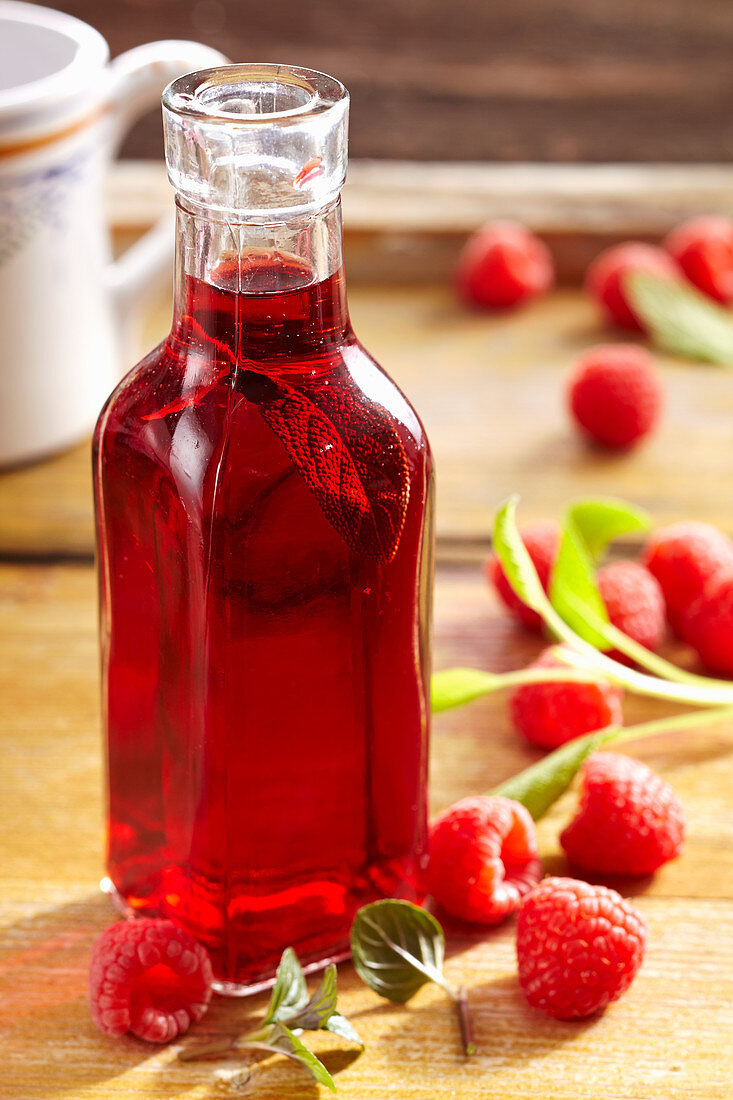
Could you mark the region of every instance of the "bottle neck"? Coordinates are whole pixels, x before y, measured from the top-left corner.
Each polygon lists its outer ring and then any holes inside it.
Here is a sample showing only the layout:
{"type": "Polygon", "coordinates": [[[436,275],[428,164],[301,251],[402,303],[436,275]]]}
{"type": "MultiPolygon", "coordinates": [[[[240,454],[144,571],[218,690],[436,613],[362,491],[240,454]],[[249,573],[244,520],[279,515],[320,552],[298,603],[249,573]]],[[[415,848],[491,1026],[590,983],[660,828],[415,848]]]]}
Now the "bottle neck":
{"type": "Polygon", "coordinates": [[[342,342],[350,331],[343,275],[343,249],[340,199],[314,213],[278,223],[225,222],[211,217],[204,208],[193,209],[177,199],[176,288],[172,337],[187,341],[203,334],[226,344],[234,356],[256,360],[322,353],[342,342]]]}

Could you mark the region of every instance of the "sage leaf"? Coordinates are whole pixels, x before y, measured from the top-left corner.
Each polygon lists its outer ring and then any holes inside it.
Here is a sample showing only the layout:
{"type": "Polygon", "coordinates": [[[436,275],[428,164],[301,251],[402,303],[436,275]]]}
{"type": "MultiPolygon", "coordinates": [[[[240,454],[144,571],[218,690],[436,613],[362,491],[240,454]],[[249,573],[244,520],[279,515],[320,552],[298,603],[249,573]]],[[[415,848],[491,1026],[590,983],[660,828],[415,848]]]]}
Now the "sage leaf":
{"type": "Polygon", "coordinates": [[[527,809],[534,820],[539,820],[569,787],[585,759],[595,750],[621,732],[621,726],[608,728],[573,739],[535,763],[491,790],[488,794],[502,796],[520,802],[527,809]]]}
{"type": "Polygon", "coordinates": [[[353,961],[356,971],[367,986],[381,996],[396,1003],[405,1003],[427,982],[434,981],[453,995],[455,991],[448,985],[442,974],[445,946],[444,934],[440,925],[434,917],[423,909],[406,901],[387,899],[371,903],[358,910],[351,928],[351,945],[353,961]]]}
{"type": "Polygon", "coordinates": [[[646,326],[653,341],[661,349],[688,359],[703,361],[725,366],[733,366],[733,318],[728,311],[691,286],[645,272],[637,271],[626,274],[623,284],[633,309],[646,326]]]}
{"type": "Polygon", "coordinates": [[[596,565],[609,543],[621,535],[649,530],[651,523],[651,518],[647,512],[623,501],[610,498],[586,498],[571,503],[567,511],[567,518],[584,544],[589,556],[596,565]]]}
{"type": "Polygon", "coordinates": [[[287,947],[283,953],[276,974],[276,979],[264,1021],[265,1024],[285,1019],[303,1007],[308,1001],[307,986],[300,962],[292,947],[287,947]]]}
{"type": "Polygon", "coordinates": [[[237,1050],[261,1050],[272,1053],[282,1054],[295,1061],[305,1069],[321,1084],[336,1092],[336,1087],[332,1077],[324,1065],[286,1025],[279,1021],[275,1021],[244,1039],[238,1046],[237,1050]]]}
{"type": "Polygon", "coordinates": [[[515,495],[507,500],[498,511],[495,520],[493,535],[493,545],[508,581],[515,593],[530,607],[534,610],[540,611],[546,607],[547,600],[534,566],[519,533],[516,523],[516,510],[519,498],[515,495]]]}
{"type": "Polygon", "coordinates": [[[566,520],[562,533],[559,552],[552,573],[550,587],[550,601],[554,609],[574,632],[596,648],[604,648],[606,643],[604,635],[593,627],[584,613],[587,606],[593,619],[608,623],[608,613],[595,581],[593,565],[584,543],[571,520],[566,520]]]}
{"type": "Polygon", "coordinates": [[[323,1026],[328,1031],[348,1041],[358,1045],[363,1049],[364,1047],[364,1042],[348,1019],[338,1013],[334,1013],[327,1020],[323,1026]]]}
{"type": "Polygon", "coordinates": [[[466,704],[494,689],[500,677],[494,674],[480,670],[468,668],[454,668],[441,671],[434,674],[431,681],[431,709],[436,713],[466,704]]]}

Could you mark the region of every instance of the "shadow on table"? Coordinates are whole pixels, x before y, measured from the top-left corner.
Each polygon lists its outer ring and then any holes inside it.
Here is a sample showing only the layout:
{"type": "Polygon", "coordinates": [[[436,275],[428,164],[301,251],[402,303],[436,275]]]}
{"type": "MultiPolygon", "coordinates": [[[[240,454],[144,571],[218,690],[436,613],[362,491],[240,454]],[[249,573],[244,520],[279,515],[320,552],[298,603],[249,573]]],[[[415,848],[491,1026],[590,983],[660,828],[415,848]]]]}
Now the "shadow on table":
{"type": "Polygon", "coordinates": [[[72,1095],[77,1091],[123,1075],[149,1059],[160,1060],[161,1052],[134,1038],[116,1039],[103,1035],[94,1027],[89,1014],[87,990],[89,960],[95,938],[115,918],[108,899],[96,892],[76,902],[49,909],[0,929],[0,1057],[3,1067],[3,1083],[13,1095],[25,1098],[49,1098],[61,1093],[72,1095]]]}
{"type": "MultiPolygon", "coordinates": [[[[164,1095],[170,1098],[187,1091],[199,1095],[230,1097],[243,1087],[247,1075],[245,1059],[218,1063],[212,1060],[182,1064],[175,1059],[178,1046],[158,1047],[129,1036],[114,1039],[99,1032],[90,1019],[87,990],[89,961],[96,936],[116,918],[108,899],[96,892],[76,902],[52,908],[0,929],[0,1060],[4,1093],[28,1100],[48,1100],[60,1094],[71,1096],[107,1082],[104,1094],[164,1095]]],[[[285,1059],[264,1057],[253,1061],[247,1091],[256,1089],[257,1095],[307,1100],[321,1095],[314,1081],[285,1059]]],[[[215,997],[205,1018],[190,1034],[190,1039],[203,1040],[247,1030],[249,1017],[263,1013],[268,998],[266,994],[241,1000],[215,997]]],[[[318,1055],[333,1075],[346,1068],[361,1053],[355,1049],[333,1049],[337,1038],[326,1036],[318,1055]]]]}
{"type": "Polygon", "coordinates": [[[441,1063],[441,1072],[448,1062],[464,1074],[466,1079],[532,1063],[552,1054],[565,1044],[576,1040],[578,1035],[594,1027],[596,1020],[565,1022],[551,1019],[527,1006],[515,975],[505,975],[470,987],[468,998],[477,1052],[469,1059],[463,1055],[455,1008],[449,998],[432,999],[426,1006],[412,1001],[409,1006],[394,1006],[395,1023],[391,1027],[386,1021],[380,1049],[388,1061],[403,1064],[408,1071],[417,1050],[423,1051],[426,1062],[441,1063]]]}

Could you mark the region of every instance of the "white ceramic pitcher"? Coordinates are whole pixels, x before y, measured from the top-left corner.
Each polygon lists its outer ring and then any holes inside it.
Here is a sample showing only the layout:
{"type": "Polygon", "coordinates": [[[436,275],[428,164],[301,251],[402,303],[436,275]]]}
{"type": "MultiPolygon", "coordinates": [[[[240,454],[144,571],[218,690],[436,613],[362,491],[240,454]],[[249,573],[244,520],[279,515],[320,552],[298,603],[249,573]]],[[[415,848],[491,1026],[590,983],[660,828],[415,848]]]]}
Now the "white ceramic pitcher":
{"type": "Polygon", "coordinates": [[[0,465],[43,457],[82,438],[92,427],[102,404],[128,364],[123,361],[124,333],[130,309],[162,275],[173,260],[172,222],[154,228],[114,263],[103,213],[103,175],[127,128],[142,112],[154,106],[168,82],[184,73],[223,63],[223,55],[203,45],[186,41],[163,41],[140,46],[109,62],[108,45],[97,31],[69,15],[36,5],[0,0],[0,465]]]}

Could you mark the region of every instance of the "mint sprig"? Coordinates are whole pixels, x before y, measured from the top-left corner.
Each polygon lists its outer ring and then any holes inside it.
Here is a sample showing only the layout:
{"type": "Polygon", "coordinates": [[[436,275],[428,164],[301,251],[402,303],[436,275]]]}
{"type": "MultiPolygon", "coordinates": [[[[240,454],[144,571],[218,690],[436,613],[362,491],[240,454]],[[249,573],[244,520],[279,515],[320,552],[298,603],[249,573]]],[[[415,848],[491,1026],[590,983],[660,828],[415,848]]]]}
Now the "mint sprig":
{"type": "Polygon", "coordinates": [[[288,947],[282,955],[266,1013],[260,1025],[254,1029],[239,1035],[189,1047],[178,1053],[178,1060],[189,1061],[233,1052],[262,1051],[287,1056],[306,1070],[319,1082],[335,1092],[336,1087],[327,1069],[301,1039],[303,1031],[327,1030],[363,1048],[364,1044],[350,1022],[337,1012],[336,967],[332,964],[327,967],[316,991],[309,998],[303,970],[294,950],[288,947]]]}
{"type": "Polygon", "coordinates": [[[440,923],[425,910],[407,901],[389,899],[374,902],[362,907],[356,914],[351,931],[352,959],[357,972],[366,985],[379,995],[396,1003],[406,1003],[426,983],[433,982],[447,992],[457,1005],[464,1052],[468,1057],[476,1051],[465,988],[452,986],[442,973],[445,948],[445,937],[440,923]]]}

